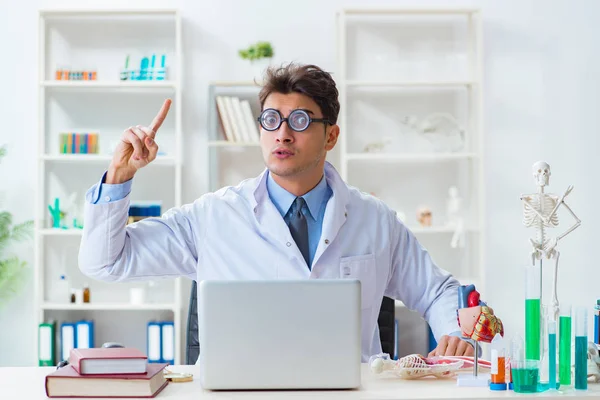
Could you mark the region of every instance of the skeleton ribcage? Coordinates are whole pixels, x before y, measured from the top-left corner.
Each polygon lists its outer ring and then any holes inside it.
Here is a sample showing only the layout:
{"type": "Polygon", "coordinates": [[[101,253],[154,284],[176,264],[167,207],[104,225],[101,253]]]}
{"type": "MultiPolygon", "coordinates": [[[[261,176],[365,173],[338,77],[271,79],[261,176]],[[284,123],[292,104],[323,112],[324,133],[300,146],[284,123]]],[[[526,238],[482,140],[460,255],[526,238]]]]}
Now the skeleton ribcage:
{"type": "MultiPolygon", "coordinates": [[[[558,217],[556,213],[553,215],[548,224],[543,223],[538,216],[530,207],[523,203],[523,224],[527,227],[536,226],[540,226],[543,224],[544,227],[556,227],[559,223],[558,217]]],[[[539,195],[531,195],[529,202],[540,214],[547,218],[550,214],[556,205],[557,201],[555,197],[551,197],[548,195],[543,195],[543,207],[540,207],[539,195]]]]}

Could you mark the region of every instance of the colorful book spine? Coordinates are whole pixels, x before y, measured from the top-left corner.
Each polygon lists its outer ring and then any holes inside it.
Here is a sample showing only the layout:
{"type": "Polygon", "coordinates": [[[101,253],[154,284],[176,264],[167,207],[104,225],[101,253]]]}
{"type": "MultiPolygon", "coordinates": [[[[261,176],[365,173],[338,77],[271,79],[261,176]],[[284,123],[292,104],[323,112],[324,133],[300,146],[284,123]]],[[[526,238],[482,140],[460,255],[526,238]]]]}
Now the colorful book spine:
{"type": "Polygon", "coordinates": [[[59,152],[62,154],[98,154],[98,133],[77,133],[71,132],[69,133],[59,133],[59,152]]]}

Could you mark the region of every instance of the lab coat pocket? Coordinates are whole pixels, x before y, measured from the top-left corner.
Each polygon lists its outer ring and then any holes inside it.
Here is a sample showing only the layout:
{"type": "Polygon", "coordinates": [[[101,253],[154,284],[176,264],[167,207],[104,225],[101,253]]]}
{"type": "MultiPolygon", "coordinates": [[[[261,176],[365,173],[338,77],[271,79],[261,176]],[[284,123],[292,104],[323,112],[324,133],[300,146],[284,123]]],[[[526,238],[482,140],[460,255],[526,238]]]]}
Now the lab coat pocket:
{"type": "Polygon", "coordinates": [[[376,289],[376,262],[374,254],[367,254],[358,256],[342,257],[340,261],[340,272],[341,278],[348,279],[358,279],[361,283],[361,303],[363,309],[369,308],[373,306],[376,289]]]}

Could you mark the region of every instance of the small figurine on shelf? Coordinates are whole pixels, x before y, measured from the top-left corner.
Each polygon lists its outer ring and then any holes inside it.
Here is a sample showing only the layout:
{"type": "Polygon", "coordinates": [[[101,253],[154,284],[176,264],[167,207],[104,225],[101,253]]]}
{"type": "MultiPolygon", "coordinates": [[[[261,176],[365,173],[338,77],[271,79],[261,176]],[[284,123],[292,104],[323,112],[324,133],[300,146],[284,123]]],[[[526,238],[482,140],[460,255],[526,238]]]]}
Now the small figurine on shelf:
{"type": "Polygon", "coordinates": [[[502,321],[494,315],[493,310],[484,302],[480,300],[480,295],[473,284],[459,287],[458,294],[458,307],[457,311],[458,321],[463,338],[473,346],[475,355],[474,359],[475,363],[474,368],[473,377],[468,377],[462,376],[458,378],[458,386],[485,386],[489,385],[489,376],[478,376],[478,358],[479,354],[477,342],[483,342],[490,343],[498,332],[503,337],[504,331],[502,321]]]}
{"type": "Polygon", "coordinates": [[[53,222],[52,227],[55,228],[66,228],[62,223],[65,213],[60,210],[60,203],[59,198],[55,198],[54,204],[54,208],[50,205],[48,205],[48,208],[50,212],[52,219],[53,222]]]}
{"type": "Polygon", "coordinates": [[[422,227],[431,227],[432,223],[432,213],[429,207],[425,206],[423,206],[418,208],[417,213],[417,219],[419,223],[422,227]]]}

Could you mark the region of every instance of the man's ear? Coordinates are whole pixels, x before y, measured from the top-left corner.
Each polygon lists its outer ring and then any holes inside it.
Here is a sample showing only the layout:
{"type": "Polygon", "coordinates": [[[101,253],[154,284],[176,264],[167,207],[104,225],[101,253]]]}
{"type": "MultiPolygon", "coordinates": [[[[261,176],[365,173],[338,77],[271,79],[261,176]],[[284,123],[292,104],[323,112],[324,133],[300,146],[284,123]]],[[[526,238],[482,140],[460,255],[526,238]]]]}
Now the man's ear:
{"type": "Polygon", "coordinates": [[[332,125],[326,132],[326,138],[325,149],[328,151],[332,150],[335,146],[337,142],[340,131],[339,127],[336,123],[336,125],[332,125]]]}

